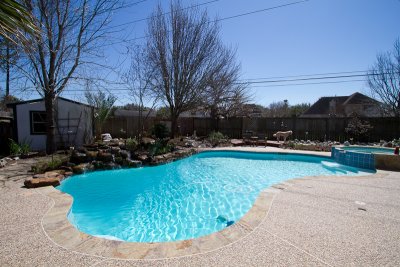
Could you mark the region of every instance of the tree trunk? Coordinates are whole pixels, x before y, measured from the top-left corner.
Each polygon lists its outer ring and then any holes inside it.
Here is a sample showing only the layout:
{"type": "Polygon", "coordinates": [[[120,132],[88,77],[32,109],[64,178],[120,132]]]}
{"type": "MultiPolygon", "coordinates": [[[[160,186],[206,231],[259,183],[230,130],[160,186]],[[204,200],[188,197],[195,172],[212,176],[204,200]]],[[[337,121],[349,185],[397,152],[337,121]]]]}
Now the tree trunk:
{"type": "Polygon", "coordinates": [[[143,109],[142,105],[139,106],[139,110],[138,127],[138,137],[137,135],[138,142],[141,142],[142,140],[143,134],[144,132],[143,123],[144,125],[143,120],[143,112],[142,108],[143,109]]]}
{"type": "Polygon", "coordinates": [[[46,129],[47,133],[46,148],[46,153],[48,154],[52,154],[56,151],[55,136],[55,120],[54,116],[55,116],[54,108],[55,100],[55,96],[52,94],[45,94],[45,105],[46,113],[47,125],[46,129]]]}
{"type": "Polygon", "coordinates": [[[218,117],[217,110],[215,108],[211,108],[210,112],[210,116],[212,121],[212,129],[213,131],[217,131],[219,130],[218,127],[218,117]]]}
{"type": "Polygon", "coordinates": [[[10,50],[9,45],[7,42],[6,53],[6,85],[5,96],[8,97],[10,93],[10,50]]]}
{"type": "Polygon", "coordinates": [[[175,137],[177,133],[178,116],[174,114],[173,116],[171,113],[171,131],[170,136],[171,138],[175,138],[175,137]]]}

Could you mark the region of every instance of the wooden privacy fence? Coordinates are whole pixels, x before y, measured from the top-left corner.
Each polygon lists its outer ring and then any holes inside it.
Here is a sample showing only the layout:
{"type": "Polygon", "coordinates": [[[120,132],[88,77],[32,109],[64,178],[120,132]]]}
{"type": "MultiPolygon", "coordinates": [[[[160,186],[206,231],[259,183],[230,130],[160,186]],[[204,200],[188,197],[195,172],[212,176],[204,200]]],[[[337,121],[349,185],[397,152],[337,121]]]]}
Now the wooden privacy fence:
{"type": "MultiPolygon", "coordinates": [[[[265,134],[268,139],[273,139],[273,134],[278,131],[285,131],[292,130],[293,134],[292,139],[307,140],[318,140],[322,141],[327,140],[343,142],[351,137],[344,131],[351,118],[308,118],[289,117],[285,118],[234,118],[224,119],[216,121],[209,118],[180,118],[178,122],[178,131],[182,136],[191,135],[196,131],[197,136],[206,136],[215,130],[219,131],[231,138],[242,138],[244,131],[251,131],[256,134],[265,134]]],[[[389,140],[400,138],[400,118],[381,117],[383,118],[359,118],[364,121],[368,121],[373,128],[369,132],[364,141],[378,141],[382,139],[389,140]]],[[[138,118],[110,118],[103,127],[104,132],[108,132],[117,137],[128,137],[137,135],[139,122],[138,118]]],[[[158,122],[166,123],[169,127],[170,122],[166,121],[161,121],[154,118],[149,118],[143,127],[149,134],[154,124],[158,122]]]]}
{"type": "Polygon", "coordinates": [[[12,119],[10,118],[4,118],[0,117],[0,155],[8,155],[9,153],[9,145],[10,141],[8,140],[11,138],[13,138],[13,130],[12,119]]]}
{"type": "MultiPolygon", "coordinates": [[[[110,133],[114,137],[123,138],[134,137],[138,135],[139,131],[139,117],[111,117],[103,124],[103,133],[110,133]]],[[[144,123],[143,127],[146,133],[151,133],[152,128],[155,123],[155,118],[148,118],[144,123]]]]}

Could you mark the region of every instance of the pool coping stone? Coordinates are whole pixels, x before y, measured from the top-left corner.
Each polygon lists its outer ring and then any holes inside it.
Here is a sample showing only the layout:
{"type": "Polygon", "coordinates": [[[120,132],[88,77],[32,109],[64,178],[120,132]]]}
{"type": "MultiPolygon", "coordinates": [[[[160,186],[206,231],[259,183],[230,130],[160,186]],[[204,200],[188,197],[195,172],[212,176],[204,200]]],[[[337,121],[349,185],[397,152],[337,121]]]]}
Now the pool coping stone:
{"type": "Polygon", "coordinates": [[[70,195],[62,192],[50,186],[41,188],[35,190],[53,200],[53,205],[43,217],[41,222],[43,229],[49,238],[59,246],[82,253],[109,258],[130,259],[155,259],[176,257],[208,252],[220,248],[236,241],[242,238],[254,230],[262,221],[266,216],[272,204],[273,198],[289,183],[285,182],[284,184],[277,184],[262,191],[257,198],[250,210],[238,221],[220,231],[201,237],[187,240],[168,242],[154,242],[150,243],[136,242],[129,242],[106,239],[89,235],[80,231],[71,224],[67,218],[67,215],[72,205],[73,199],[70,195]]]}
{"type": "MultiPolygon", "coordinates": [[[[250,210],[238,221],[220,231],[204,236],[197,238],[179,241],[167,242],[154,242],[150,243],[138,242],[130,242],[113,240],[97,237],[81,232],[71,224],[67,218],[68,213],[70,210],[73,200],[72,196],[62,192],[51,186],[34,189],[39,193],[51,199],[53,203],[41,220],[41,225],[45,233],[57,246],[70,250],[89,255],[113,259],[160,259],[171,258],[194,255],[213,251],[234,243],[242,239],[254,231],[267,217],[275,196],[296,182],[297,181],[308,177],[302,177],[285,181],[271,186],[261,191],[250,210]]],[[[328,157],[326,154],[306,153],[296,153],[277,151],[277,153],[288,154],[298,154],[328,157]]],[[[258,151],[241,150],[236,148],[228,151],[258,152],[258,151]]],[[[203,151],[226,151],[227,149],[222,149],[202,150],[203,151]]],[[[274,153],[274,151],[267,151],[274,153]]]]}

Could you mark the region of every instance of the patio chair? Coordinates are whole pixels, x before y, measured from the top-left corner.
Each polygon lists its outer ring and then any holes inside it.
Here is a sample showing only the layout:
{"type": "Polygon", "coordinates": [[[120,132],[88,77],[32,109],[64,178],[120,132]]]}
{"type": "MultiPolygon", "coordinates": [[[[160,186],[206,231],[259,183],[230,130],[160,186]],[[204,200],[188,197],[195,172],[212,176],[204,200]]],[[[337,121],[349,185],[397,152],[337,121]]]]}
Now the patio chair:
{"type": "Polygon", "coordinates": [[[252,135],[250,138],[250,142],[251,146],[257,146],[259,138],[258,135],[252,135]]]}
{"type": "Polygon", "coordinates": [[[245,145],[250,145],[251,143],[251,136],[253,136],[253,132],[251,131],[245,131],[243,134],[243,141],[245,145]]]}
{"type": "Polygon", "coordinates": [[[266,146],[267,146],[267,141],[266,134],[262,133],[258,134],[258,136],[257,145],[266,146]]]}

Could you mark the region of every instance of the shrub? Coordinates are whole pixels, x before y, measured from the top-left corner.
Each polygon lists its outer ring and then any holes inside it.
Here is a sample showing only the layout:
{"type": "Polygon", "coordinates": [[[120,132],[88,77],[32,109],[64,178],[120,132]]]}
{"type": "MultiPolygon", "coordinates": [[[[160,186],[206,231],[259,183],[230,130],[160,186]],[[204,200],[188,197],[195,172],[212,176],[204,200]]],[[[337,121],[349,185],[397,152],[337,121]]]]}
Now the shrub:
{"type": "Polygon", "coordinates": [[[373,127],[373,126],[370,125],[368,121],[362,121],[358,116],[356,113],[352,114],[352,118],[345,129],[345,132],[351,135],[351,137],[355,138],[355,140],[359,141],[364,138],[373,127]]]}
{"type": "Polygon", "coordinates": [[[30,145],[26,143],[22,143],[20,146],[20,151],[22,155],[24,155],[28,154],[31,150],[30,145]]]}
{"type": "Polygon", "coordinates": [[[48,170],[54,170],[62,166],[63,162],[61,159],[54,159],[50,161],[49,161],[47,165],[48,166],[48,170]]]}
{"type": "Polygon", "coordinates": [[[126,139],[126,149],[130,151],[132,151],[136,150],[137,146],[138,146],[138,142],[136,138],[130,138],[126,139]]]}
{"type": "Polygon", "coordinates": [[[19,144],[14,141],[13,139],[9,139],[10,143],[9,146],[10,150],[10,154],[13,155],[21,155],[19,154],[25,155],[29,153],[31,151],[30,144],[24,141],[23,142],[19,144]]]}
{"type": "Polygon", "coordinates": [[[68,157],[57,157],[50,159],[51,160],[37,162],[36,164],[31,167],[33,173],[37,174],[39,173],[43,173],[47,171],[55,170],[59,168],[63,165],[68,161],[68,157]]]}
{"type": "Polygon", "coordinates": [[[296,146],[295,142],[291,141],[288,141],[287,146],[288,148],[295,149],[296,147],[296,146]]]}
{"type": "Polygon", "coordinates": [[[166,142],[167,141],[161,140],[157,140],[154,144],[150,145],[149,150],[150,155],[153,156],[165,154],[170,152],[174,150],[174,145],[166,142]]]}
{"type": "Polygon", "coordinates": [[[161,123],[158,123],[153,126],[152,133],[156,138],[161,139],[165,138],[169,136],[169,131],[166,125],[161,123]]]}
{"type": "Polygon", "coordinates": [[[209,134],[208,139],[213,146],[215,146],[223,142],[228,138],[221,133],[221,132],[214,131],[209,134]]]}
{"type": "Polygon", "coordinates": [[[10,154],[12,155],[16,155],[20,154],[20,148],[19,144],[14,141],[13,139],[9,139],[10,143],[9,142],[10,154]]]}

